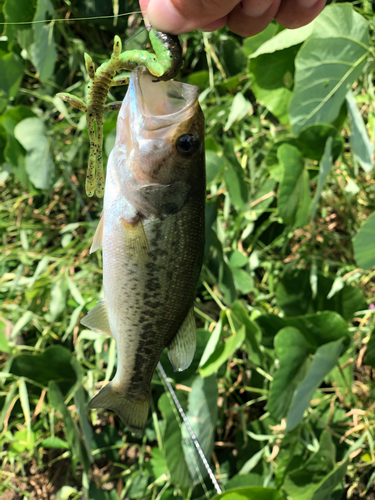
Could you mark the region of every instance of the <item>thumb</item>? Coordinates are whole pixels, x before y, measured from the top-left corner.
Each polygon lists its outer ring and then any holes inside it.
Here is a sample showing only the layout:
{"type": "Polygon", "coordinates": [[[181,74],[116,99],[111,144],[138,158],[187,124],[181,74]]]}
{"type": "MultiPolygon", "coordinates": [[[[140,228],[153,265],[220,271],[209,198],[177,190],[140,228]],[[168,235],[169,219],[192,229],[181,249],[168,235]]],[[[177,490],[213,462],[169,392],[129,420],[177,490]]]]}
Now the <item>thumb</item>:
{"type": "Polygon", "coordinates": [[[143,13],[147,18],[151,25],[159,31],[176,34],[184,33],[198,28],[202,28],[227,15],[240,0],[217,0],[214,2],[211,0],[148,0],[141,0],[140,2],[143,13]],[[147,8],[146,12],[143,11],[147,8]]]}

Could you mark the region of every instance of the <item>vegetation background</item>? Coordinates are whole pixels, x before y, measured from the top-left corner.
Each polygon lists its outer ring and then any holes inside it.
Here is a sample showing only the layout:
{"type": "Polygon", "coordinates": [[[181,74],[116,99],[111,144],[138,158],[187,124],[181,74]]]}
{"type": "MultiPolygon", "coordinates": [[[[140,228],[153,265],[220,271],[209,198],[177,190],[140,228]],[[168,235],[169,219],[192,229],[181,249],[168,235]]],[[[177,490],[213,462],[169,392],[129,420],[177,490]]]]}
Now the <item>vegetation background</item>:
{"type": "MultiPolygon", "coordinates": [[[[274,23],[256,37],[243,39],[223,29],[211,34],[196,32],[181,36],[186,63],[178,79],[199,86],[206,123],[207,176],[207,212],[205,260],[195,300],[199,342],[193,365],[183,373],[174,374],[166,357],[161,360],[224,492],[220,498],[231,500],[305,500],[374,499],[375,357],[374,315],[375,311],[375,215],[375,185],[372,159],[375,128],[374,89],[374,6],[370,1],[330,4],[310,26],[289,32],[274,23]]],[[[154,376],[152,410],[143,439],[131,436],[111,412],[87,412],[87,401],[113,374],[116,357],[114,341],[81,328],[78,321],[101,298],[101,253],[88,253],[103,201],[85,197],[84,184],[88,153],[88,137],[84,117],[54,96],[63,89],[83,97],[87,75],[83,64],[86,50],[98,65],[109,58],[115,33],[124,41],[138,31],[141,20],[138,14],[124,15],[139,10],[137,1],[65,0],[0,0],[3,34],[0,40],[0,224],[1,244],[0,393],[1,499],[205,499],[216,494],[158,373],[154,376]],[[120,16],[114,22],[113,9],[118,7],[120,16]]],[[[111,113],[105,120],[105,151],[107,156],[115,140],[116,113],[111,113]]],[[[142,48],[148,43],[145,31],[126,44],[126,49],[142,48]]],[[[126,88],[114,88],[110,100],[122,99],[126,88]]]]}

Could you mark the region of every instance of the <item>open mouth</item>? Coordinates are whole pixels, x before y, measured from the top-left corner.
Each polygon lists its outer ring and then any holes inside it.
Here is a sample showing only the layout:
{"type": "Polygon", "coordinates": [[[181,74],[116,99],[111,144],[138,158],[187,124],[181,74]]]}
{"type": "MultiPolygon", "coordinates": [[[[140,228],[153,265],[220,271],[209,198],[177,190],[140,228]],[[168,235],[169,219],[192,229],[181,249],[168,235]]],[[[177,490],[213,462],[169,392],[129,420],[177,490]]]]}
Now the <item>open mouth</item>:
{"type": "MultiPolygon", "coordinates": [[[[198,89],[194,86],[179,82],[169,81],[165,82],[161,81],[155,81],[155,78],[142,68],[137,68],[135,78],[137,99],[140,105],[141,111],[145,118],[150,117],[158,117],[173,118],[174,123],[180,119],[179,115],[189,114],[189,110],[196,104],[198,97],[198,89]]],[[[185,118],[181,116],[181,120],[185,118]]]]}

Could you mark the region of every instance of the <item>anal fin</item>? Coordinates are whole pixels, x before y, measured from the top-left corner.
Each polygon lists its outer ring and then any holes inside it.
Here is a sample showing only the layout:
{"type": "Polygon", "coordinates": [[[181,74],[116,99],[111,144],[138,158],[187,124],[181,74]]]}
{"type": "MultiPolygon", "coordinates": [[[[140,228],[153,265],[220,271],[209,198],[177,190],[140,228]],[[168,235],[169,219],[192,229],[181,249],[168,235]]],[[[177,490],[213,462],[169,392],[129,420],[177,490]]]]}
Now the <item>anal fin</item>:
{"type": "Polygon", "coordinates": [[[108,335],[113,337],[110,327],[108,313],[106,305],[104,299],[98,305],[89,311],[87,315],[82,318],[80,322],[82,325],[87,327],[94,331],[94,332],[108,335]]]}
{"type": "Polygon", "coordinates": [[[104,220],[104,215],[102,214],[98,225],[95,232],[92,244],[90,250],[90,254],[94,252],[102,247],[103,232],[104,220]]]}
{"type": "Polygon", "coordinates": [[[145,233],[142,221],[140,220],[133,222],[129,222],[122,218],[122,223],[124,228],[125,248],[126,253],[135,261],[143,262],[148,262],[149,256],[149,247],[147,237],[145,233]]]}
{"type": "Polygon", "coordinates": [[[187,315],[178,332],[172,341],[168,348],[168,353],[169,359],[173,367],[174,371],[182,371],[188,368],[193,360],[196,348],[196,328],[194,311],[194,307],[192,306],[187,315]]]}

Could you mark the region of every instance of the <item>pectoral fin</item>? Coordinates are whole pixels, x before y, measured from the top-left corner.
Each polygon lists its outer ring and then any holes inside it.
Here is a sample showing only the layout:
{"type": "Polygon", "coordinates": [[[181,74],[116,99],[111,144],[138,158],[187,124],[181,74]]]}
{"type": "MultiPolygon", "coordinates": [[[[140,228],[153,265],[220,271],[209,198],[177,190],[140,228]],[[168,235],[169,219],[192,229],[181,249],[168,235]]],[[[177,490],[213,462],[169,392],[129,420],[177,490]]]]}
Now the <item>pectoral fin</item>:
{"type": "Polygon", "coordinates": [[[103,214],[101,217],[94,236],[92,244],[90,250],[90,254],[94,252],[102,247],[103,231],[104,221],[103,223],[104,218],[103,214]]]}
{"type": "Polygon", "coordinates": [[[110,327],[108,313],[106,305],[103,299],[99,304],[99,305],[90,310],[87,315],[82,318],[80,322],[82,325],[87,327],[97,333],[105,334],[113,337],[110,327]]]}
{"type": "Polygon", "coordinates": [[[143,262],[147,262],[149,258],[149,247],[147,237],[144,230],[143,224],[141,220],[134,222],[129,222],[122,218],[122,223],[124,228],[125,250],[128,256],[137,261],[143,262]]]}
{"type": "Polygon", "coordinates": [[[169,359],[173,367],[174,371],[183,371],[189,367],[193,359],[196,347],[196,326],[193,306],[192,306],[177,334],[171,343],[168,348],[168,353],[169,359]]]}

